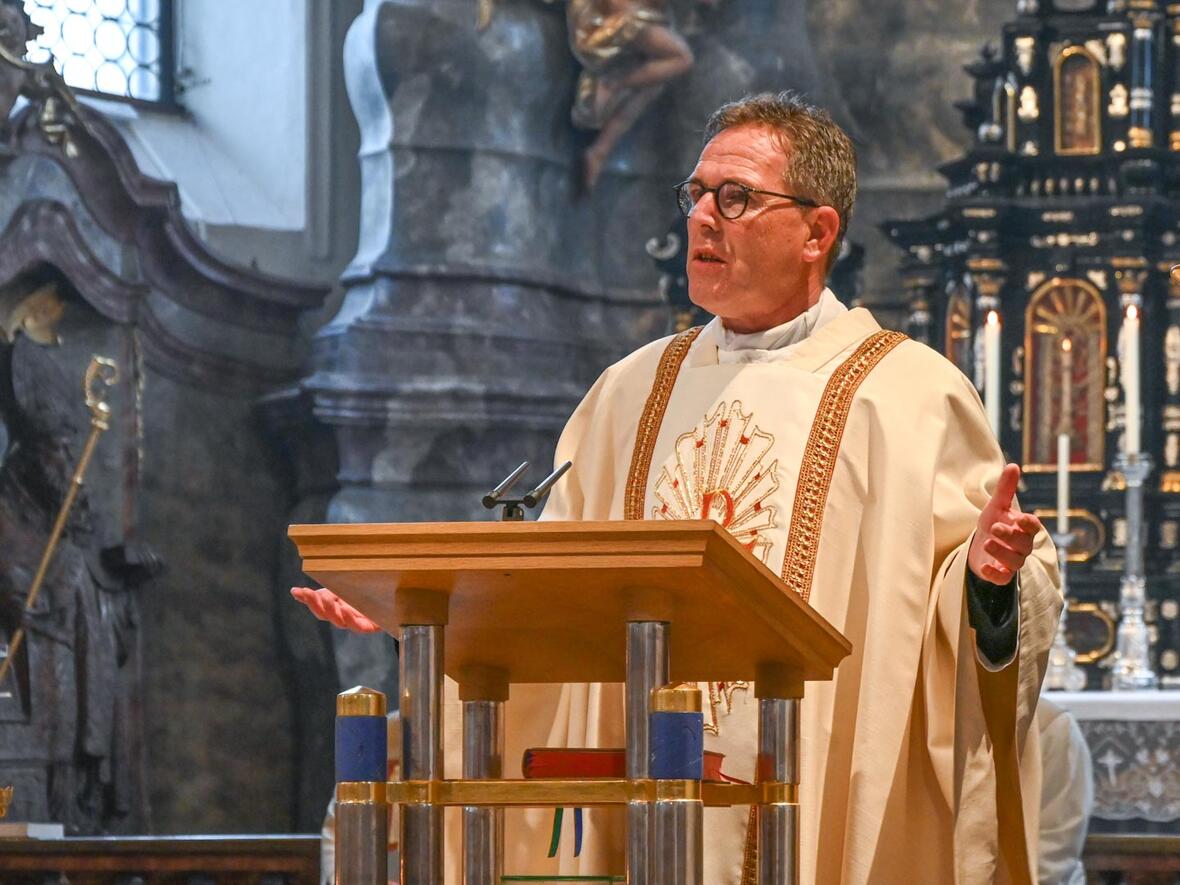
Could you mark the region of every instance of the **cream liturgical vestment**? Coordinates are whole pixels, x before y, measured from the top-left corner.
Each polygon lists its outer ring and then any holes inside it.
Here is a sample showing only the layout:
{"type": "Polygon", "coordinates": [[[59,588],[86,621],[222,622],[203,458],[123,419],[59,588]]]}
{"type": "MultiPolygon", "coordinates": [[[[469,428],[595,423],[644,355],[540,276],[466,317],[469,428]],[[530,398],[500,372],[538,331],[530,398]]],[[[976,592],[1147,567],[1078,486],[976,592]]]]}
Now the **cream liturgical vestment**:
{"type": "MultiPolygon", "coordinates": [[[[1013,856],[1032,851],[1039,787],[1033,716],[1061,601],[1052,546],[1043,534],[1018,577],[1019,637],[1015,659],[994,673],[982,666],[965,608],[966,556],[970,537],[1004,464],[975,390],[956,368],[928,347],[882,331],[866,309],[845,310],[828,290],[818,303],[788,326],[753,336],[733,336],[715,320],[702,330],[648,344],[605,371],[573,414],[560,440],[556,460],[575,464],[553,493],[542,518],[569,520],[714,518],[793,589],[807,543],[819,543],[812,576],[796,590],[853,643],[853,652],[829,683],[808,683],[803,701],[800,782],[802,883],[940,885],[1007,881],[1000,845],[1013,856]],[[810,438],[818,439],[833,458],[798,482],[810,438]],[[843,373],[860,381],[824,396],[830,379],[843,373]],[[819,500],[820,520],[795,513],[796,503],[819,500]],[[1014,766],[1024,759],[1024,789],[1014,766]]],[[[528,746],[623,746],[623,694],[621,685],[513,686],[507,709],[506,773],[510,778],[528,746]]],[[[546,861],[552,811],[509,813],[505,873],[622,873],[623,815],[613,811],[588,810],[582,857],[574,858],[569,814],[558,857],[546,861]]],[[[754,776],[758,705],[750,683],[705,685],[706,748],[725,753],[724,773],[749,782],[754,776]]],[[[753,881],[753,842],[747,840],[749,808],[706,809],[704,882],[715,885],[753,881]]]]}

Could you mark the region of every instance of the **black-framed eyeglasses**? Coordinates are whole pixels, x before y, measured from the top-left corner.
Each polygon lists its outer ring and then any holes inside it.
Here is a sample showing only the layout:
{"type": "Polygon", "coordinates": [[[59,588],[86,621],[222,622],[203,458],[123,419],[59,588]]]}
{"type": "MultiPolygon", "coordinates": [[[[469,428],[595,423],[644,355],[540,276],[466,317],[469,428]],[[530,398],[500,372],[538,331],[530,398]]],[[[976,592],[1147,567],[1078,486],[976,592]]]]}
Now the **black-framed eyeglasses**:
{"type": "Polygon", "coordinates": [[[748,208],[750,194],[760,194],[788,199],[802,206],[817,207],[818,203],[812,200],[789,194],[768,191],[750,187],[733,181],[725,181],[713,188],[709,188],[691,179],[675,185],[679,209],[686,218],[690,215],[696,204],[708,193],[713,193],[719,214],[729,220],[738,219],[748,208]]]}

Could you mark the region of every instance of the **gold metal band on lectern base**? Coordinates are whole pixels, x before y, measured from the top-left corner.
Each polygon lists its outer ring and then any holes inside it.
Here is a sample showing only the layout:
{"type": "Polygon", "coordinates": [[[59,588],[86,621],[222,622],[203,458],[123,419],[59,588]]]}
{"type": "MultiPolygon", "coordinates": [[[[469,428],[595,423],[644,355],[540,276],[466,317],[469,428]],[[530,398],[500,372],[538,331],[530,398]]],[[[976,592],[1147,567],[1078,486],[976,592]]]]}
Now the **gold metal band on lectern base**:
{"type": "Polygon", "coordinates": [[[431,781],[392,781],[385,785],[389,803],[407,805],[531,807],[597,807],[626,804],[632,801],[654,802],[662,796],[668,798],[700,799],[706,807],[726,807],[761,804],[794,803],[798,802],[798,785],[794,783],[768,782],[753,784],[709,782],[675,781],[636,780],[595,778],[582,780],[512,779],[455,779],[431,781]]]}

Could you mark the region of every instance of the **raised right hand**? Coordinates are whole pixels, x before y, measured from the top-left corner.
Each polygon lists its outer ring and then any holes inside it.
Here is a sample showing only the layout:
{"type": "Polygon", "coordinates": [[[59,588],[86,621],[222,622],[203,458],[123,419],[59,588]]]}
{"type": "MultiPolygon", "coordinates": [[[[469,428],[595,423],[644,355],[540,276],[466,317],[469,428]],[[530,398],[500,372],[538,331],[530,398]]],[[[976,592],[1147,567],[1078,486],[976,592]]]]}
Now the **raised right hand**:
{"type": "Polygon", "coordinates": [[[290,595],[303,604],[318,618],[328,622],[337,627],[359,633],[371,633],[380,632],[382,628],[359,611],[326,588],[315,589],[303,587],[293,587],[290,595]]]}

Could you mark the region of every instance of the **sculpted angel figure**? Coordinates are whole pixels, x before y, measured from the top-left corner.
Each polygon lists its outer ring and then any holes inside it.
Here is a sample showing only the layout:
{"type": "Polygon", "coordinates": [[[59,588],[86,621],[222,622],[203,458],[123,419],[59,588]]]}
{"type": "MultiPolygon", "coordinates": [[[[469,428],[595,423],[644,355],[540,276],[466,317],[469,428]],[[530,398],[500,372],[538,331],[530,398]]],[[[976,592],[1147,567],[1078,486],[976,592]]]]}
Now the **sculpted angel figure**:
{"type": "MultiPolygon", "coordinates": [[[[583,69],[579,77],[571,115],[575,126],[599,132],[582,156],[582,182],[587,191],[592,190],[610,153],[669,82],[685,74],[694,65],[694,54],[674,22],[671,6],[677,0],[565,0],[570,48],[583,69]]],[[[478,0],[477,26],[481,31],[490,25],[497,0],[478,0]]],[[[722,0],[682,0],[682,5],[715,6],[722,0]]]]}
{"type": "Polygon", "coordinates": [[[598,130],[598,134],[583,155],[583,183],[588,191],[593,188],[610,153],[669,82],[686,73],[694,63],[693,53],[683,36],[675,30],[666,0],[568,0],[567,19],[571,49],[583,69],[578,81],[575,101],[571,113],[574,124],[585,129],[598,130]]]}

